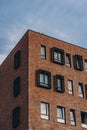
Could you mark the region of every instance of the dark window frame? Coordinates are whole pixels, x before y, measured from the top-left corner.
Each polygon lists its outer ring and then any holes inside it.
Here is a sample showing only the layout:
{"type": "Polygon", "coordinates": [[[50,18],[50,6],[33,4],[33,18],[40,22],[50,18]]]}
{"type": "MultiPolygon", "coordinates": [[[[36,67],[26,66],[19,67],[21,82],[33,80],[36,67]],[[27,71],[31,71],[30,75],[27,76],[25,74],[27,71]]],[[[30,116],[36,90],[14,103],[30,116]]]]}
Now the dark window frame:
{"type": "Polygon", "coordinates": [[[80,83],[79,81],[78,86],[78,88],[80,84],[81,88],[81,93],[79,93],[79,97],[83,98],[84,98],[84,90],[83,83],[80,83]],[[80,96],[80,94],[83,96],[83,97],[80,96]]]}
{"type": "Polygon", "coordinates": [[[20,77],[18,77],[14,80],[13,87],[13,97],[17,97],[20,93],[20,77]]]}
{"type": "Polygon", "coordinates": [[[87,66],[86,68],[87,60],[87,59],[84,59],[84,70],[87,71],[87,66]]]}
{"type": "Polygon", "coordinates": [[[46,114],[42,113],[41,114],[41,115],[48,116],[48,119],[44,118],[41,119],[51,120],[50,119],[50,107],[49,103],[41,101],[41,103],[47,104],[46,105],[46,114]]]}
{"type": "Polygon", "coordinates": [[[70,117],[70,120],[71,122],[75,123],[75,125],[73,124],[70,125],[76,126],[76,121],[75,110],[74,109],[70,109],[70,112],[74,113],[73,114],[74,119],[72,121],[70,117]]]}
{"type": "Polygon", "coordinates": [[[21,51],[19,50],[15,53],[14,58],[14,68],[15,70],[19,68],[21,60],[21,51]]]}
{"type": "Polygon", "coordinates": [[[12,112],[12,128],[17,128],[20,124],[20,107],[19,106],[15,108],[14,108],[12,112]]]}
{"type": "Polygon", "coordinates": [[[68,64],[66,59],[66,66],[71,67],[71,55],[68,53],[66,53],[66,57],[68,57],[68,58],[69,63],[68,64]]]}
{"type": "Polygon", "coordinates": [[[63,93],[65,92],[65,88],[64,81],[64,76],[60,75],[56,75],[55,78],[55,83],[56,81],[55,86],[55,91],[63,93]],[[61,87],[59,86],[58,85],[58,80],[59,78],[61,87]]]}
{"type": "Polygon", "coordinates": [[[37,76],[36,80],[38,88],[39,87],[46,88],[47,89],[51,89],[51,73],[49,71],[43,70],[38,70],[36,76],[37,76]],[[41,73],[44,77],[46,75],[48,78],[48,84],[43,84],[45,83],[40,82],[40,75],[41,73]]]}
{"type": "Polygon", "coordinates": [[[76,70],[83,71],[83,57],[80,55],[76,55],[78,54],[74,55],[74,66],[76,70]]]}
{"type": "Polygon", "coordinates": [[[81,120],[82,124],[85,124],[87,125],[87,112],[81,111],[81,120]],[[84,118],[86,117],[86,124],[85,122],[84,118]]]}
{"type": "Polygon", "coordinates": [[[53,47],[51,50],[52,56],[52,62],[62,65],[66,64],[65,63],[64,50],[57,48],[53,47]],[[61,54],[61,61],[59,60],[57,59],[59,58],[55,59],[54,55],[55,51],[57,53],[57,57],[58,57],[58,53],[61,54]]]}
{"type": "Polygon", "coordinates": [[[41,45],[41,49],[44,48],[44,52],[45,50],[44,55],[41,53],[41,59],[47,60],[46,59],[46,46],[45,45],[41,45]]]}

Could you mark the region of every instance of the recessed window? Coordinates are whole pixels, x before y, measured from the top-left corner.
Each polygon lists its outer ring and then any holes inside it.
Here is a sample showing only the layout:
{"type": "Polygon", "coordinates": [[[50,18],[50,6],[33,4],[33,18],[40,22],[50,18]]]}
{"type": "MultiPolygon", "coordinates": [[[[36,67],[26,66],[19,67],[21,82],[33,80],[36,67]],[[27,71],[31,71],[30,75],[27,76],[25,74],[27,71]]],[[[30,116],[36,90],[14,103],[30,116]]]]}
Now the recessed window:
{"type": "Polygon", "coordinates": [[[47,71],[42,70],[38,70],[37,73],[38,80],[37,80],[39,88],[40,87],[41,87],[49,89],[51,88],[51,73],[47,71]]]}
{"type": "Polygon", "coordinates": [[[74,59],[75,69],[82,71],[83,69],[83,60],[82,56],[79,55],[75,55],[74,57],[75,61],[74,59]]]}
{"type": "Polygon", "coordinates": [[[72,80],[68,80],[68,93],[72,95],[74,94],[73,89],[73,81],[72,80]]]}
{"type": "Polygon", "coordinates": [[[14,69],[15,69],[19,68],[20,64],[21,56],[21,52],[19,51],[18,50],[14,56],[14,69]]]}
{"type": "Polygon", "coordinates": [[[70,117],[71,125],[74,125],[75,127],[76,123],[75,114],[75,110],[71,109],[70,110],[70,117]]]}
{"type": "Polygon", "coordinates": [[[84,70],[87,71],[87,59],[85,59],[84,62],[84,70]]]}
{"type": "Polygon", "coordinates": [[[71,58],[70,54],[66,53],[66,66],[71,67],[71,58]]]}
{"type": "Polygon", "coordinates": [[[42,45],[41,46],[41,57],[42,59],[46,59],[46,47],[42,45]]]}
{"type": "Polygon", "coordinates": [[[82,126],[83,128],[87,128],[87,112],[81,112],[81,118],[82,126]]]}
{"type": "Polygon", "coordinates": [[[44,102],[41,102],[41,118],[44,119],[49,120],[49,104],[44,102]]]}
{"type": "Polygon", "coordinates": [[[19,95],[20,93],[20,77],[18,77],[14,80],[13,89],[13,96],[15,97],[19,95]]]}
{"type": "Polygon", "coordinates": [[[82,83],[78,83],[78,85],[79,97],[80,97],[84,98],[84,94],[83,85],[82,83]]]}
{"type": "Polygon", "coordinates": [[[52,48],[52,61],[59,64],[64,65],[64,51],[61,49],[56,48],[52,48]]]}
{"type": "Polygon", "coordinates": [[[19,117],[20,119],[19,115],[20,117],[19,113],[20,115],[20,109],[21,108],[17,107],[13,110],[12,115],[12,126],[13,128],[17,128],[19,125],[20,121],[19,117]]]}
{"type": "Polygon", "coordinates": [[[64,76],[60,75],[57,75],[55,76],[56,80],[55,87],[56,91],[58,91],[63,93],[65,91],[64,86],[64,76]]]}
{"type": "Polygon", "coordinates": [[[57,121],[61,123],[65,123],[65,108],[61,106],[58,106],[57,109],[57,121]]]}

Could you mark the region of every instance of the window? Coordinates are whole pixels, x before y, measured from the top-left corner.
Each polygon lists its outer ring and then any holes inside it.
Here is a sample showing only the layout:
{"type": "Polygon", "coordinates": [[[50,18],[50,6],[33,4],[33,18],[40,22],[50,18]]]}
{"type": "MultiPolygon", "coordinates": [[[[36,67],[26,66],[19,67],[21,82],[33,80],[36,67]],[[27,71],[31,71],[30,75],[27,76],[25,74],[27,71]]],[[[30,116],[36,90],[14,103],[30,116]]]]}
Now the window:
{"type": "Polygon", "coordinates": [[[82,127],[87,128],[87,112],[81,112],[81,117],[82,127]]]}
{"type": "Polygon", "coordinates": [[[52,48],[52,61],[59,64],[64,65],[64,51],[61,49],[56,48],[52,48]]]}
{"type": "Polygon", "coordinates": [[[75,125],[74,126],[76,125],[75,114],[75,110],[71,109],[70,110],[70,117],[71,125],[75,125]]]}
{"type": "Polygon", "coordinates": [[[13,93],[14,98],[15,97],[19,95],[20,91],[20,77],[18,77],[14,80],[13,93]]]}
{"type": "Polygon", "coordinates": [[[85,96],[87,100],[87,84],[85,84],[85,96]]]}
{"type": "Polygon", "coordinates": [[[13,110],[12,115],[12,126],[13,128],[17,128],[19,125],[20,120],[19,117],[20,109],[21,108],[17,107],[13,110]]]}
{"type": "Polygon", "coordinates": [[[41,46],[41,57],[42,59],[46,59],[46,47],[42,45],[41,46]]]}
{"type": "Polygon", "coordinates": [[[62,92],[63,94],[64,90],[64,76],[58,75],[54,76],[56,77],[56,82],[55,87],[56,91],[62,92]]]}
{"type": "Polygon", "coordinates": [[[73,91],[73,81],[72,80],[68,80],[68,93],[72,95],[74,94],[73,91]]]}
{"type": "Polygon", "coordinates": [[[82,83],[78,83],[79,94],[79,98],[80,97],[84,98],[84,94],[83,85],[82,83]]]}
{"type": "Polygon", "coordinates": [[[39,75],[37,75],[38,79],[37,82],[38,80],[38,86],[41,87],[49,89],[51,88],[51,73],[47,71],[42,70],[38,70],[37,74],[39,75]]]}
{"type": "Polygon", "coordinates": [[[57,121],[61,123],[65,123],[65,108],[60,106],[58,106],[57,109],[57,121]]]}
{"type": "Polygon", "coordinates": [[[66,66],[71,67],[71,58],[70,54],[66,53],[66,66]]]}
{"type": "Polygon", "coordinates": [[[44,102],[41,102],[41,118],[44,119],[49,120],[49,104],[44,102]]]}
{"type": "Polygon", "coordinates": [[[19,51],[18,50],[14,56],[14,69],[15,69],[19,68],[20,64],[20,62],[21,52],[19,51]]]}
{"type": "Polygon", "coordinates": [[[84,70],[87,71],[87,59],[85,59],[84,64],[84,70]]]}
{"type": "Polygon", "coordinates": [[[83,60],[82,56],[78,55],[76,55],[74,56],[75,62],[74,60],[75,64],[75,69],[82,71],[83,69],[83,60]]]}

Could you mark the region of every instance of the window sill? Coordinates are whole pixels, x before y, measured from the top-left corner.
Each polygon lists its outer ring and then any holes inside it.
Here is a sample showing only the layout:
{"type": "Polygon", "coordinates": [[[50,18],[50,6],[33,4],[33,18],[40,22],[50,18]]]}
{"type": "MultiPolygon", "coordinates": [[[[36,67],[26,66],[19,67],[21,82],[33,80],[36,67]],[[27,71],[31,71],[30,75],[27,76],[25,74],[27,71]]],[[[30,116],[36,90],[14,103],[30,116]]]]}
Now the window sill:
{"type": "Polygon", "coordinates": [[[63,119],[57,119],[58,122],[65,124],[65,120],[63,119]]]}
{"type": "Polygon", "coordinates": [[[87,128],[87,124],[83,124],[82,122],[82,127],[85,128],[87,128]]]}

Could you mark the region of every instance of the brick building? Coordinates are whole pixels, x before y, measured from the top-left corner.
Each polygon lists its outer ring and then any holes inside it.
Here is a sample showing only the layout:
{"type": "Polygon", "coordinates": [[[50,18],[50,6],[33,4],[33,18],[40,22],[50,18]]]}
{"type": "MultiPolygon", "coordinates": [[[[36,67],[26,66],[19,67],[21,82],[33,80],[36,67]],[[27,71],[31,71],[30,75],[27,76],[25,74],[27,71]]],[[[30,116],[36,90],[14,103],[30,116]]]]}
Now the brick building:
{"type": "Polygon", "coordinates": [[[18,43],[5,60],[0,67],[0,130],[57,130],[82,130],[87,129],[87,49],[82,48],[66,42],[54,38],[31,30],[29,30],[18,43]]]}

